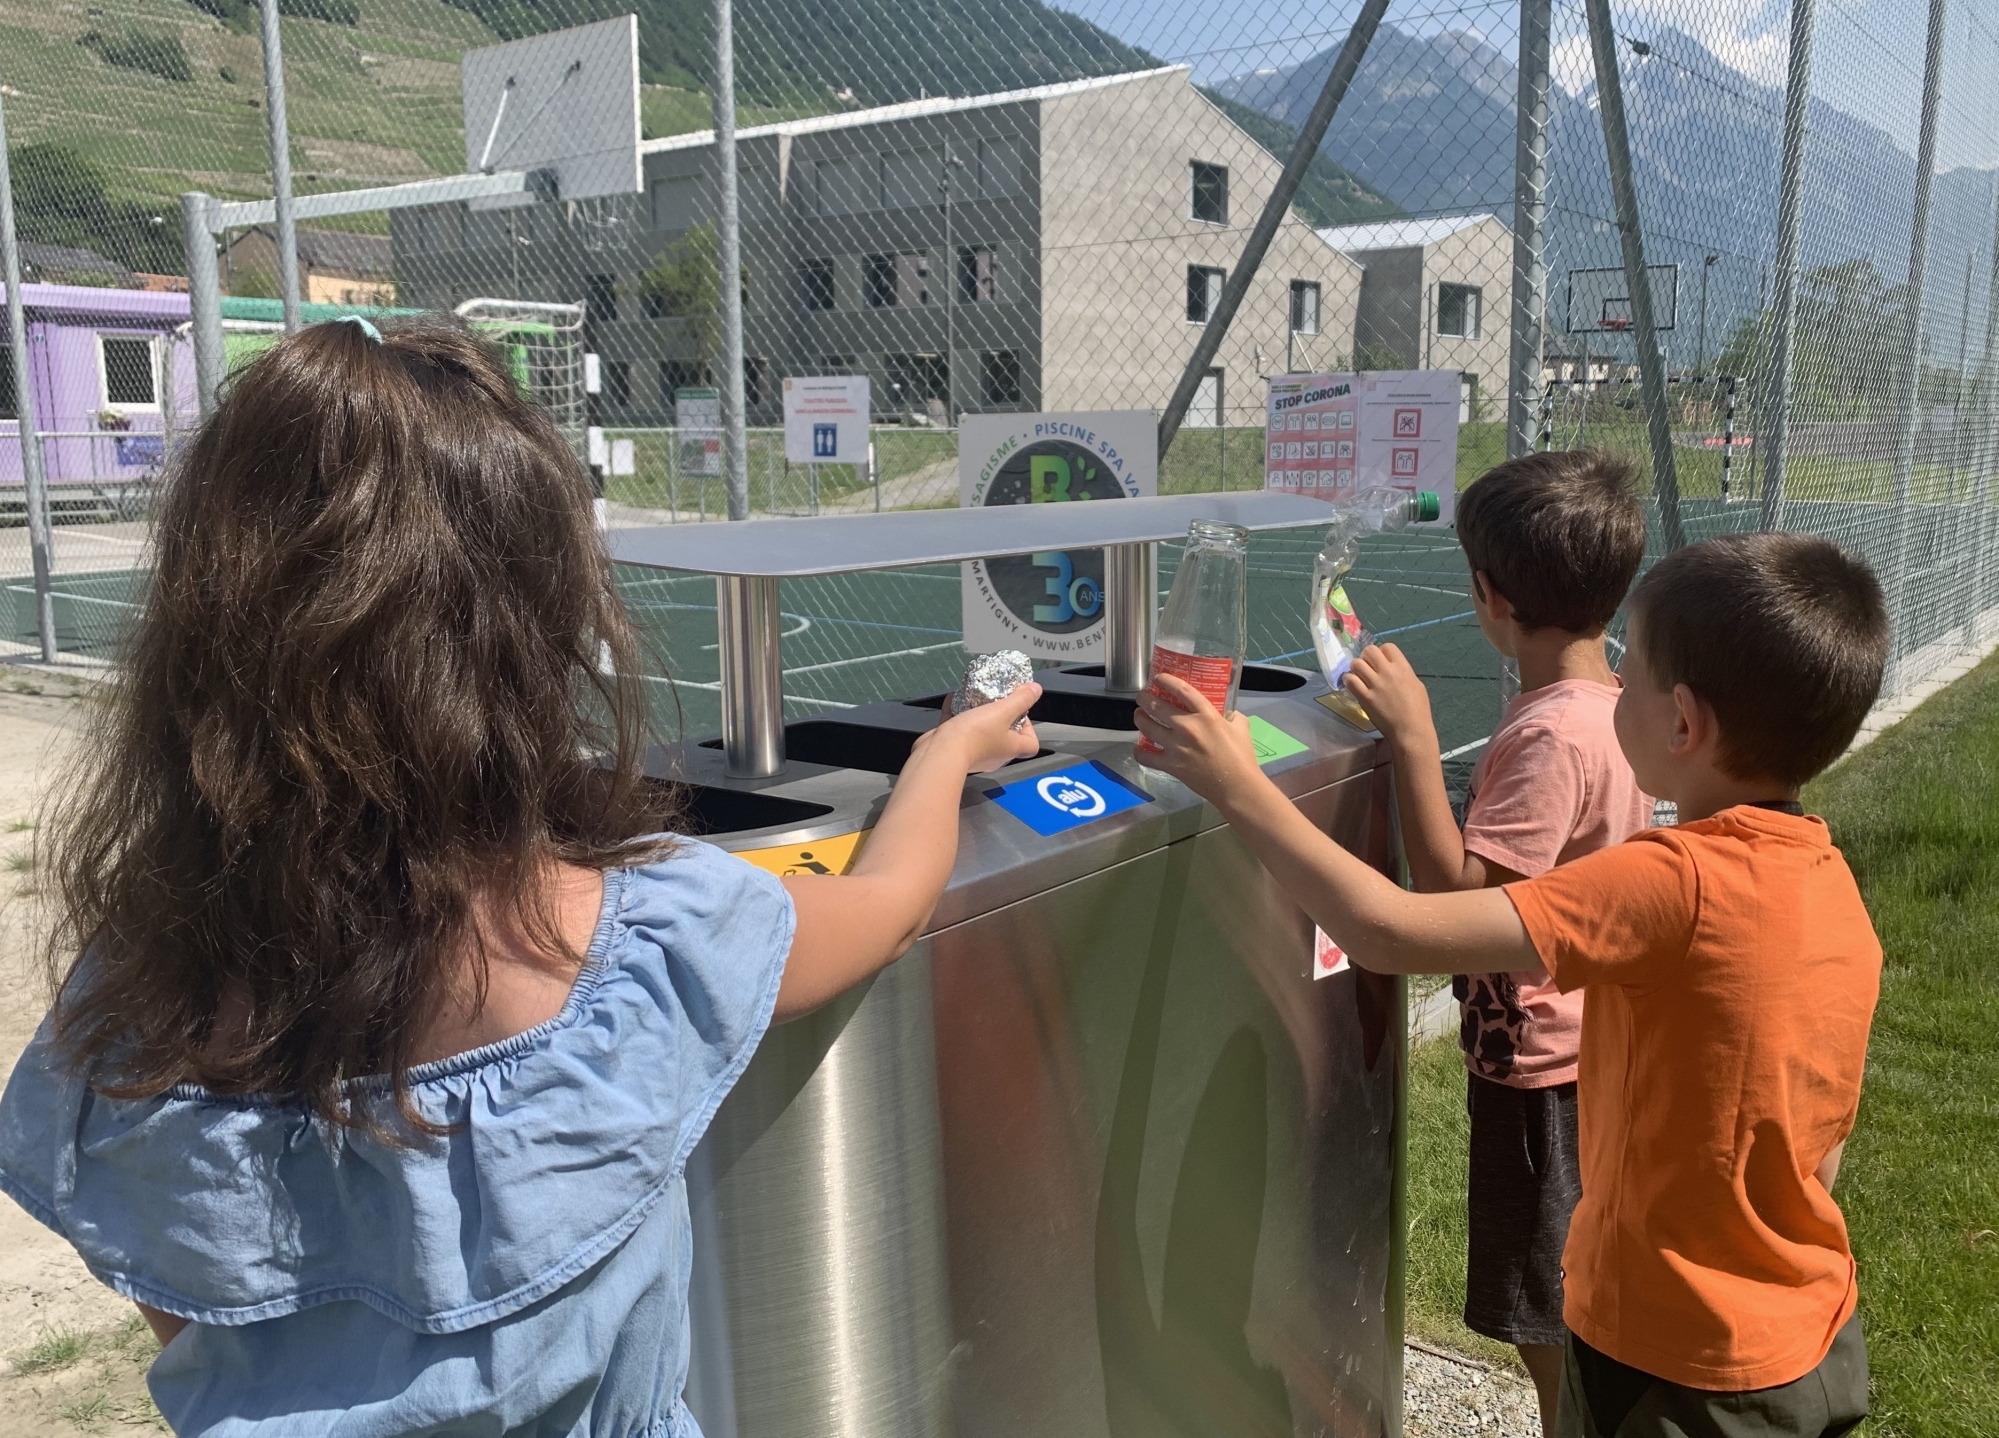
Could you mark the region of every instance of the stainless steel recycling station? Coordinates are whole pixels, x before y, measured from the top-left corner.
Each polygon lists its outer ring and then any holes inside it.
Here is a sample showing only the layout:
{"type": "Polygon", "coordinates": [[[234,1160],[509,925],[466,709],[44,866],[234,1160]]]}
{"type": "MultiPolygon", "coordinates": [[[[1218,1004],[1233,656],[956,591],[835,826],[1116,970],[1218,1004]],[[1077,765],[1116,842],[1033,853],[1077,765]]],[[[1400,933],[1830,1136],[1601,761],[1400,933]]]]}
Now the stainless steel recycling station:
{"type": "MultiPolygon", "coordinates": [[[[1315,929],[1206,803],[1133,759],[1132,709],[1151,649],[1153,548],[1201,517],[1270,530],[1329,522],[1319,500],[1240,493],[626,530],[609,538],[618,562],[717,576],[725,733],[653,751],[648,772],[691,785],[691,810],[706,839],[775,868],[840,867],[872,825],[915,738],[937,722],[943,695],[929,694],[783,723],[778,591],[781,579],[1049,550],[1105,546],[1106,664],[1042,670],[1038,756],[966,783],[957,867],[928,930],[907,956],[853,995],[771,1032],[696,1151],[687,1178],[695,1229],[689,1406],[709,1438],[1267,1438],[1401,1433],[1405,987],[1347,967],[1315,979],[1315,929]]],[[[1304,669],[1247,665],[1238,706],[1275,736],[1265,770],[1323,830],[1392,873],[1399,853],[1385,749],[1317,702],[1327,686],[1304,669]]]]}

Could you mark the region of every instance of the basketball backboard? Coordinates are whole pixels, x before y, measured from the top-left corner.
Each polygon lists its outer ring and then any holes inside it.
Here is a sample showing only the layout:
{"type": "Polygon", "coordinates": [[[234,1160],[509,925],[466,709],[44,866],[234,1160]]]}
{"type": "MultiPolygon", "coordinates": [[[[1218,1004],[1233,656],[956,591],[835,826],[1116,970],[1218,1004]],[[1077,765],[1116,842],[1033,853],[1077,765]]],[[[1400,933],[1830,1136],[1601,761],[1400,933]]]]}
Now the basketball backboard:
{"type": "Polygon", "coordinates": [[[576,200],[639,192],[641,188],[640,118],[636,16],[626,16],[468,51],[460,59],[467,173],[552,170],[558,199],[576,200]]]}
{"type": "MultiPolygon", "coordinates": [[[[1570,270],[1566,330],[1570,333],[1598,332],[1627,333],[1634,323],[1629,287],[1623,267],[1570,270]]],[[[1656,328],[1660,333],[1676,328],[1678,264],[1647,266],[1656,328]]]]}

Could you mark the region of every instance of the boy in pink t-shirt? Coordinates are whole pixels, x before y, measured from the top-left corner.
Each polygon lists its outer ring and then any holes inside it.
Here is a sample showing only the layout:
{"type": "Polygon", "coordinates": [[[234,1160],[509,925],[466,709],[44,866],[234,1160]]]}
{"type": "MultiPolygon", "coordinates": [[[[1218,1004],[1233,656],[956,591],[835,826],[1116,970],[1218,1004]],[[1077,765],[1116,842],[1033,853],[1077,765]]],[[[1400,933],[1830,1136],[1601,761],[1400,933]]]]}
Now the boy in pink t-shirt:
{"type": "MultiPolygon", "coordinates": [[[[1643,559],[1646,523],[1627,462],[1605,454],[1584,451],[1534,454],[1499,465],[1470,486],[1458,500],[1456,527],[1472,573],[1472,602],[1487,642],[1518,663],[1522,685],[1474,768],[1461,832],[1450,808],[1426,690],[1394,645],[1366,650],[1345,680],[1392,746],[1407,862],[1414,886],[1424,893],[1485,888],[1533,877],[1573,858],[1620,843],[1650,824],[1651,807],[1622,756],[1611,724],[1620,685],[1606,658],[1604,632],[1643,559]]],[[[1553,1432],[1565,1337],[1560,1256],[1579,1191],[1575,1095],[1583,994],[1561,995],[1544,969],[1457,976],[1471,1118],[1467,1326],[1517,1347],[1537,1386],[1545,1432],[1553,1432]]]]}

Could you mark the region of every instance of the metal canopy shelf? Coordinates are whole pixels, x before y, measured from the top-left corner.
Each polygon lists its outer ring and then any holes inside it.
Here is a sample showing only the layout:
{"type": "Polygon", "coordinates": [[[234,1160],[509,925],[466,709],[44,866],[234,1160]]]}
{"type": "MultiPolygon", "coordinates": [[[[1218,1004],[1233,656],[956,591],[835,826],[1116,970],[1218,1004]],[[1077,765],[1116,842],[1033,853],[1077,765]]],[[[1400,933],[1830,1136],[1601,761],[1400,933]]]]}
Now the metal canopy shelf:
{"type": "Polygon", "coordinates": [[[608,537],[612,558],[620,563],[729,577],[796,578],[1054,550],[1138,544],[1181,538],[1195,519],[1231,523],[1253,531],[1329,525],[1335,512],[1330,503],[1301,495],[1253,492],[1126,499],[1108,502],[1015,505],[909,511],[889,514],[778,519],[729,524],[675,525],[613,531],[608,537]]]}

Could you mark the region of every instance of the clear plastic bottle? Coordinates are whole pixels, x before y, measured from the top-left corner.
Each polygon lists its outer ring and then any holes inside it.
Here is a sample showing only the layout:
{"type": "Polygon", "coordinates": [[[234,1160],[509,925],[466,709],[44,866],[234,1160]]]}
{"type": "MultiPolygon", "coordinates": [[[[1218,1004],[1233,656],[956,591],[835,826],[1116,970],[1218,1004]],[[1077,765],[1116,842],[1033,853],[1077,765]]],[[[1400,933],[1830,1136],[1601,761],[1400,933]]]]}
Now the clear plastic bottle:
{"type": "Polygon", "coordinates": [[[1310,625],[1318,661],[1332,692],[1325,698],[1326,705],[1363,730],[1375,727],[1365,710],[1344,688],[1343,680],[1354,659],[1374,641],[1354,609],[1342,583],[1358,558],[1361,536],[1370,533],[1401,530],[1412,523],[1439,518],[1440,502],[1435,492],[1372,487],[1335,506],[1335,518],[1313,566],[1310,625]]]}
{"type": "MultiPolygon", "coordinates": [[[[1230,524],[1197,520],[1190,524],[1186,547],[1161,616],[1151,661],[1152,674],[1171,673],[1189,682],[1224,714],[1232,713],[1246,648],[1247,594],[1247,530],[1230,524]]],[[[1147,752],[1160,752],[1157,746],[1142,738],[1138,747],[1147,752]]]]}

